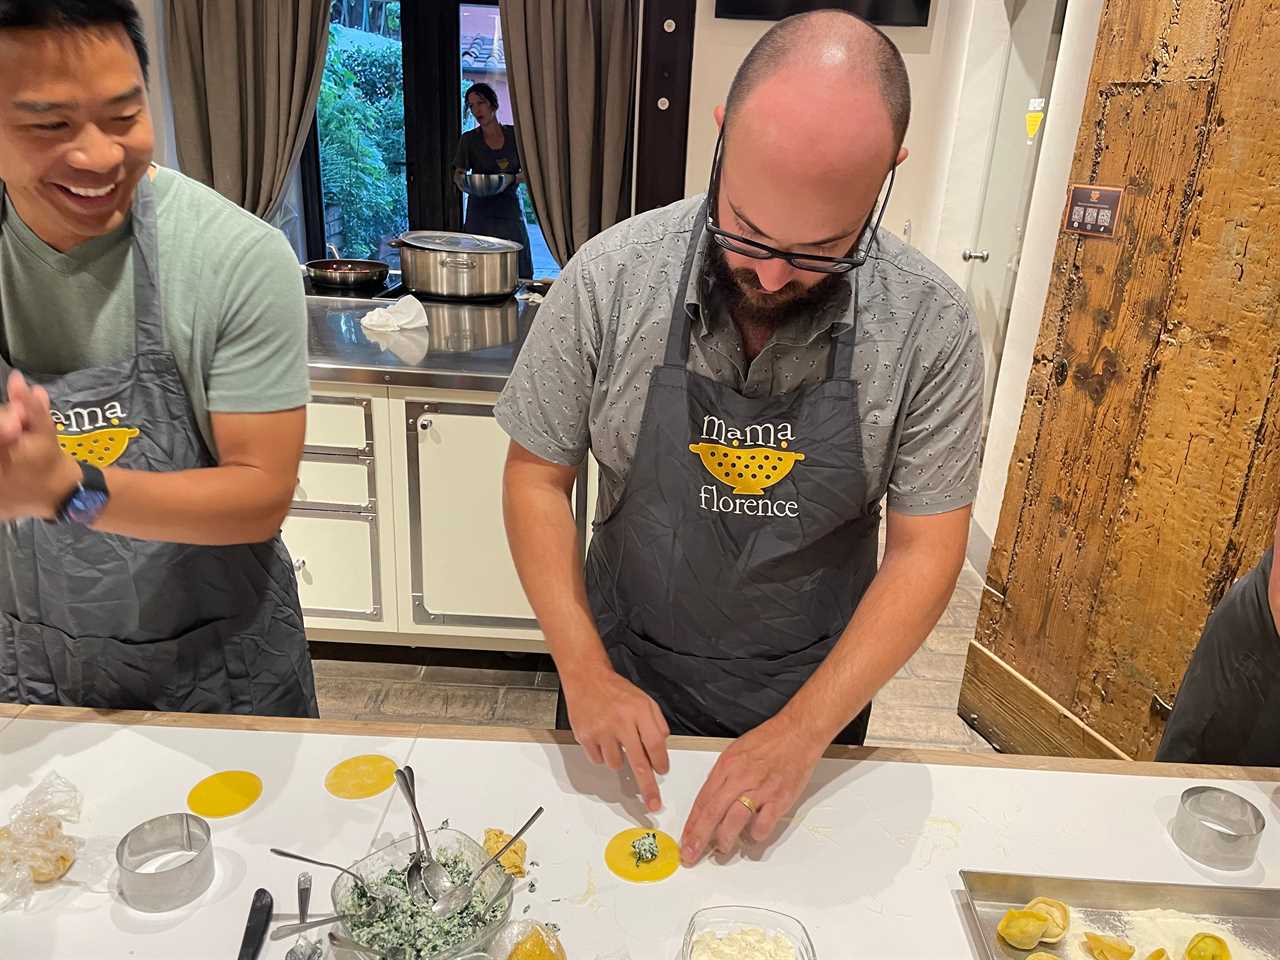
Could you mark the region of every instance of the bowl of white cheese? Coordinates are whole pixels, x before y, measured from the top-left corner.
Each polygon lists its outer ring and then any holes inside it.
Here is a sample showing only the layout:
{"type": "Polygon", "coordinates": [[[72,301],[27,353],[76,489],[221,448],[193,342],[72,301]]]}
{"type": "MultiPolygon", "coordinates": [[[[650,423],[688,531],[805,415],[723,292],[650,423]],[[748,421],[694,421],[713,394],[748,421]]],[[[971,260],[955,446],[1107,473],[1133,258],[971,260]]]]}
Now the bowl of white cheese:
{"type": "Polygon", "coordinates": [[[742,905],[725,905],[703,909],[692,915],[683,943],[682,960],[816,960],[816,953],[806,930],[799,920],[786,914],[762,908],[742,905]]]}

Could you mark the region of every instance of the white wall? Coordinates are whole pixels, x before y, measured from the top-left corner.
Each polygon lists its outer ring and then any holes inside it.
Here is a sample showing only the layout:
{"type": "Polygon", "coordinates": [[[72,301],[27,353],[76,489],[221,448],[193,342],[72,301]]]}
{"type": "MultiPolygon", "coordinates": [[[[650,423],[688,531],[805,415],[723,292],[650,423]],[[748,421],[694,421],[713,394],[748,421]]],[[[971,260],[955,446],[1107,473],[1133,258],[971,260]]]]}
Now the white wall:
{"type": "Polygon", "coordinates": [[[138,0],[139,11],[144,21],[145,33],[151,61],[150,71],[149,98],[155,131],[155,161],[161,165],[176,169],[178,165],[176,153],[172,107],[167,77],[166,54],[164,43],[164,25],[163,0],[138,0]]]}
{"type": "Polygon", "coordinates": [[[1072,161],[1091,71],[1100,15],[1104,0],[1073,0],[1068,4],[1052,93],[1042,133],[1043,141],[1029,212],[1019,272],[1015,284],[1002,364],[997,383],[978,496],[975,504],[969,556],[979,571],[985,571],[1005,491],[1009,465],[1024,404],[1026,389],[1050,280],[1072,161]]]}
{"type": "MultiPolygon", "coordinates": [[[[932,254],[936,239],[942,172],[949,157],[949,140],[954,125],[948,118],[953,117],[960,93],[957,80],[974,0],[934,0],[927,28],[888,28],[886,32],[903,53],[912,85],[913,113],[905,144],[911,155],[897,173],[893,197],[883,225],[902,236],[907,221],[911,221],[911,241],[927,254],[932,254]],[[958,41],[952,37],[957,23],[962,27],[958,41]]],[[[686,196],[706,191],[716,136],[713,108],[723,103],[735,71],[750,48],[772,26],[769,22],[715,19],[715,0],[697,0],[686,175],[686,196]]]]}

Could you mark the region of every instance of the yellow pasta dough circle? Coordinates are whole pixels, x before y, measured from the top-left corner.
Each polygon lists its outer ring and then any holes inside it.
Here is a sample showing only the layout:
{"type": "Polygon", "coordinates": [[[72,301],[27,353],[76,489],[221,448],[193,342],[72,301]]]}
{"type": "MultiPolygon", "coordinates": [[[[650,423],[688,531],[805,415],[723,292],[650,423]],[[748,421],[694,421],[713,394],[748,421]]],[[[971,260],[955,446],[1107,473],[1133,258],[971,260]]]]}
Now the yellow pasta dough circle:
{"type": "Polygon", "coordinates": [[[395,784],[396,761],[381,755],[367,754],[352,757],[334,766],[325,777],[325,788],[332,795],[340,799],[353,800],[367,799],[383,792],[395,784]]]}
{"type": "Polygon", "coordinates": [[[195,785],[188,794],[187,803],[193,813],[206,818],[218,818],[232,816],[243,812],[253,805],[261,795],[263,787],[261,779],[250,771],[232,770],[212,774],[195,785]]]}
{"type": "Polygon", "coordinates": [[[680,866],[680,852],[676,841],[664,832],[642,828],[632,828],[621,832],[611,839],[604,853],[605,863],[614,874],[627,881],[637,883],[657,882],[669,878],[680,866]],[[655,833],[659,853],[655,860],[645,863],[637,863],[632,850],[632,843],[648,833],[655,833]]]}

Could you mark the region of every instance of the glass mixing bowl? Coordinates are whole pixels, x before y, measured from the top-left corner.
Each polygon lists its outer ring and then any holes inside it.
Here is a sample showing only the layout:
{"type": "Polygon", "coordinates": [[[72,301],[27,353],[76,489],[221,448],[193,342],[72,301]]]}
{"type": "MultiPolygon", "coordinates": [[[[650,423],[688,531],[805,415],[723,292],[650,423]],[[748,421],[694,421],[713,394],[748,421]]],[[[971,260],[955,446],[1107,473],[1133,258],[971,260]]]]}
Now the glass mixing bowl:
{"type": "MultiPolygon", "coordinates": [[[[510,887],[494,905],[499,908],[492,918],[464,942],[444,950],[429,954],[420,954],[418,960],[457,960],[483,951],[509,918],[513,899],[512,891],[510,887]]],[[[412,834],[378,850],[351,865],[350,869],[376,889],[376,884],[392,867],[404,872],[416,847],[412,834]]],[[[427,830],[432,853],[438,858],[445,854],[455,854],[461,857],[473,874],[490,856],[478,842],[466,834],[450,829],[427,830]]],[[[350,902],[355,881],[345,874],[340,874],[332,886],[332,901],[339,913],[345,912],[344,905],[350,902]]],[[[485,898],[492,898],[503,885],[506,875],[499,865],[494,865],[481,879],[478,888],[485,898]]],[[[339,923],[343,935],[360,940],[344,920],[339,923]]]]}

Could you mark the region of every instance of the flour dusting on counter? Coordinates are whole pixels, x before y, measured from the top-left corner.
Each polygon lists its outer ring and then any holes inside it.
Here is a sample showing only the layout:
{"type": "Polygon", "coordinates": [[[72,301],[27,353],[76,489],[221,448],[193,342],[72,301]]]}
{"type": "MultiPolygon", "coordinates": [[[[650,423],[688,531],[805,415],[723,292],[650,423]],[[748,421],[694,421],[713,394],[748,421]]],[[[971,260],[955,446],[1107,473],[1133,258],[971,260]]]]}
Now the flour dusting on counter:
{"type": "Polygon", "coordinates": [[[693,942],[690,960],[797,960],[797,952],[793,943],[782,934],[772,933],[760,928],[753,927],[737,930],[721,936],[709,931],[699,935],[693,942]]]}
{"type": "MultiPolygon", "coordinates": [[[[1208,917],[1199,917],[1176,911],[1161,909],[1135,912],[1124,916],[1123,929],[1100,931],[1123,939],[1136,949],[1135,958],[1145,958],[1158,948],[1164,948],[1171,958],[1182,958],[1188,945],[1197,934],[1208,933],[1222,938],[1230,948],[1232,960],[1276,960],[1280,953],[1265,952],[1241,940],[1233,931],[1223,926],[1221,921],[1208,917]]],[[[1067,960],[1094,960],[1084,941],[1083,929],[1078,930],[1073,928],[1064,943],[1067,960]]]]}

